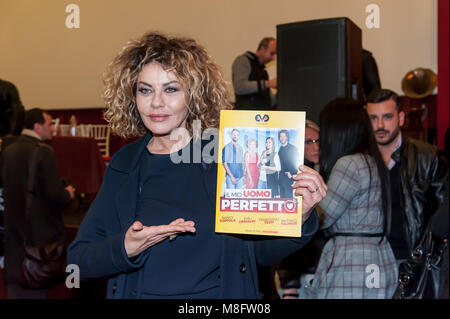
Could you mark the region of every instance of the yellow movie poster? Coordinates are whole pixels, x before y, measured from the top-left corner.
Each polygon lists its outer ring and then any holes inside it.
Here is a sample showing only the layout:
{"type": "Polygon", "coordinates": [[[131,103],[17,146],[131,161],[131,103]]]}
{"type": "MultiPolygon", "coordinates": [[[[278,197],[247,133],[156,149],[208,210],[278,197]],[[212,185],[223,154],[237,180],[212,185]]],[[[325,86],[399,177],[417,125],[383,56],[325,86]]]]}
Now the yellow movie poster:
{"type": "Polygon", "coordinates": [[[271,111],[252,111],[222,110],[220,116],[220,120],[216,212],[216,232],[228,233],[279,236],[300,237],[302,221],[301,214],[302,198],[294,195],[292,176],[298,173],[298,166],[303,164],[304,148],[305,112],[271,111]]]}

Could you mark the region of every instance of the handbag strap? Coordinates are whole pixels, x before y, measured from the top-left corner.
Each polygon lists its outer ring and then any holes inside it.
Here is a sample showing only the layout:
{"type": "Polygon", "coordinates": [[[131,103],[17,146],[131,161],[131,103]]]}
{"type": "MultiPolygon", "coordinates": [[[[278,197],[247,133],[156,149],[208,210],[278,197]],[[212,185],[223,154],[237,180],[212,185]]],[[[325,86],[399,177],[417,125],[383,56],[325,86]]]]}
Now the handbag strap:
{"type": "MultiPolygon", "coordinates": [[[[26,199],[25,221],[26,223],[30,221],[31,216],[32,204],[32,199],[34,192],[34,186],[36,173],[37,163],[37,157],[39,149],[42,146],[38,142],[32,153],[29,163],[29,171],[27,188],[26,199]]],[[[24,233],[24,241],[26,245],[26,230],[24,233]]]]}
{"type": "Polygon", "coordinates": [[[432,252],[433,248],[432,227],[432,223],[433,219],[431,218],[430,218],[424,228],[423,233],[418,243],[411,253],[413,258],[414,257],[417,259],[424,257],[432,252]]]}

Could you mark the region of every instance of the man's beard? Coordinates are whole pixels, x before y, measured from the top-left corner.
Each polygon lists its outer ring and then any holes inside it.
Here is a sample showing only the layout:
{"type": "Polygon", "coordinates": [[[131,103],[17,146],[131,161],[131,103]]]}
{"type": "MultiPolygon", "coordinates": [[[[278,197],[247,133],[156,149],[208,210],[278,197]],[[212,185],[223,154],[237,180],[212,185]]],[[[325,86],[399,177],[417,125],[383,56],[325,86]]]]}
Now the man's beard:
{"type": "MultiPolygon", "coordinates": [[[[399,134],[400,130],[400,128],[398,125],[395,130],[392,133],[387,141],[383,141],[381,142],[377,140],[377,143],[382,146],[385,146],[390,144],[396,139],[399,134]]],[[[381,132],[388,133],[388,131],[380,129],[374,132],[376,134],[377,132],[381,132]]]]}

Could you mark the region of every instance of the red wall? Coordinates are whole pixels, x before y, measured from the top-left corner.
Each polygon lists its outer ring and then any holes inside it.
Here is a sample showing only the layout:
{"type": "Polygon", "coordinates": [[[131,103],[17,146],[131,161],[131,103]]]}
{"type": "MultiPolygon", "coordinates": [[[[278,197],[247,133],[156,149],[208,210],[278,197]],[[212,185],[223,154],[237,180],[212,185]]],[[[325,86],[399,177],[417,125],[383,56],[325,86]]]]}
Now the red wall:
{"type": "Polygon", "coordinates": [[[444,147],[444,135],[449,126],[449,0],[438,0],[438,89],[437,128],[438,146],[443,149],[444,147]]]}

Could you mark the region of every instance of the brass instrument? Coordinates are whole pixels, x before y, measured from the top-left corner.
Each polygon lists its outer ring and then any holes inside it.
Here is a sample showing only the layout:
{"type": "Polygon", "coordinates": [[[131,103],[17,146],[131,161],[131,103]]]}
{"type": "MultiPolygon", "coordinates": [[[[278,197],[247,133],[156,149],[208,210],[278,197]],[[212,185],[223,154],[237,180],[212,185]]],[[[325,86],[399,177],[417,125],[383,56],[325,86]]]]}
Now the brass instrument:
{"type": "Polygon", "coordinates": [[[428,96],[433,92],[437,85],[437,75],[432,70],[428,69],[421,68],[417,68],[408,72],[407,72],[402,81],[402,89],[406,96],[413,98],[423,98],[428,96]]]}
{"type": "Polygon", "coordinates": [[[428,127],[424,122],[429,112],[429,107],[426,98],[433,93],[437,85],[437,77],[436,73],[429,69],[423,68],[416,68],[406,73],[401,82],[402,90],[405,94],[408,97],[416,100],[416,102],[412,103],[413,107],[407,113],[408,128],[415,130],[417,135],[416,138],[433,143],[436,135],[433,129],[428,127]]]}

